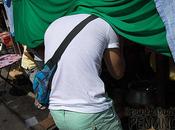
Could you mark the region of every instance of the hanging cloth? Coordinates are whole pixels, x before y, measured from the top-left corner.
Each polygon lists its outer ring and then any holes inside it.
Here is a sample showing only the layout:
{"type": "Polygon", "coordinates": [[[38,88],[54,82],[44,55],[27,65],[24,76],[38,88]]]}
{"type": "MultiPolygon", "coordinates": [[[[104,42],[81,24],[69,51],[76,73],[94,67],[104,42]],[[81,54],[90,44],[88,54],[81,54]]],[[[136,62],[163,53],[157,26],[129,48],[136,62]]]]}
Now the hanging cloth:
{"type": "Polygon", "coordinates": [[[37,0],[39,1],[33,0],[13,0],[14,10],[15,36],[17,41],[26,45],[30,48],[34,48],[38,46],[43,43],[44,35],[45,32],[50,23],[62,16],[73,14],[83,13],[94,14],[100,17],[108,22],[113,28],[115,32],[130,40],[135,42],[135,43],[143,45],[153,49],[159,53],[170,56],[170,53],[166,37],[166,32],[164,24],[156,9],[154,0],[37,0]]]}
{"type": "Polygon", "coordinates": [[[166,35],[168,42],[169,47],[171,50],[174,60],[175,62],[175,0],[155,0],[156,6],[159,13],[165,25],[166,29],[166,35]]]}

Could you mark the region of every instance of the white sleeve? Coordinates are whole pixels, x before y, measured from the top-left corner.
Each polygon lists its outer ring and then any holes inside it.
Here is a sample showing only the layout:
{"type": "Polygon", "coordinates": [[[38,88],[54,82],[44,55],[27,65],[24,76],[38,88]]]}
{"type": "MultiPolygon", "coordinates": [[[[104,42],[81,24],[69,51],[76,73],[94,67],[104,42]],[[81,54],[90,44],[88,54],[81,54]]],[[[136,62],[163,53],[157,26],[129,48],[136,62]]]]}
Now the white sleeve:
{"type": "Polygon", "coordinates": [[[119,40],[118,36],[114,31],[110,25],[108,29],[106,36],[107,34],[108,44],[107,48],[119,48],[119,40]]]}

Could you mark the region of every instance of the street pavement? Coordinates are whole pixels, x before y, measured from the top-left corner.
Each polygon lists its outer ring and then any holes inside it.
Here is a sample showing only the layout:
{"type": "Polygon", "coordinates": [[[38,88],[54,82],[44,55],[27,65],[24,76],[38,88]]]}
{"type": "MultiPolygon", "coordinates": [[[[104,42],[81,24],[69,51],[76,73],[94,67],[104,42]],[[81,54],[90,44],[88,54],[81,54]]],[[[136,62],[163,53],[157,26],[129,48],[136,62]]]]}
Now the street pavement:
{"type": "MultiPolygon", "coordinates": [[[[56,127],[55,126],[47,129],[48,124],[51,118],[49,116],[49,121],[48,119],[49,111],[47,110],[38,110],[34,105],[34,96],[32,92],[29,90],[33,90],[31,88],[31,84],[29,84],[26,82],[20,81],[16,82],[12,82],[15,83],[17,87],[15,88],[14,88],[7,84],[1,79],[0,80],[0,130],[54,130],[52,129],[56,127]]],[[[53,124],[53,123],[54,122],[50,123],[53,124]]]]}

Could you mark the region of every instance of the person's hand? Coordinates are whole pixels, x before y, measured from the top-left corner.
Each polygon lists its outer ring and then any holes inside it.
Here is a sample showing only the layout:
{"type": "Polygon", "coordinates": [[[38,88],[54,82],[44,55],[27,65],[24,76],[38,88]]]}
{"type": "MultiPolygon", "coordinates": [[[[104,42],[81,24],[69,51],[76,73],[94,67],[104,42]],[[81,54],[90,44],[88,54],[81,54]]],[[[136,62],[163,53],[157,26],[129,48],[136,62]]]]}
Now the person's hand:
{"type": "Polygon", "coordinates": [[[42,110],[44,110],[48,107],[42,105],[35,99],[34,105],[38,108],[36,109],[42,110]]]}

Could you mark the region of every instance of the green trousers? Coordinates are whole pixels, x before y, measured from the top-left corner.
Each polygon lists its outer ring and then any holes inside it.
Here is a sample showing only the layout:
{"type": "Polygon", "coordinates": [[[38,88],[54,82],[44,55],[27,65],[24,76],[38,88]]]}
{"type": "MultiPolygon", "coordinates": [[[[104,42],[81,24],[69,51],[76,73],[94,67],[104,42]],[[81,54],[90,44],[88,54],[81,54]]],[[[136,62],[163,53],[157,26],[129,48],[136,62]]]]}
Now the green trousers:
{"type": "Polygon", "coordinates": [[[63,110],[50,110],[52,116],[54,120],[56,125],[59,129],[60,130],[122,130],[122,128],[120,120],[113,109],[114,108],[111,108],[107,110],[102,112],[96,113],[91,113],[91,114],[75,112],[63,110]]]}

